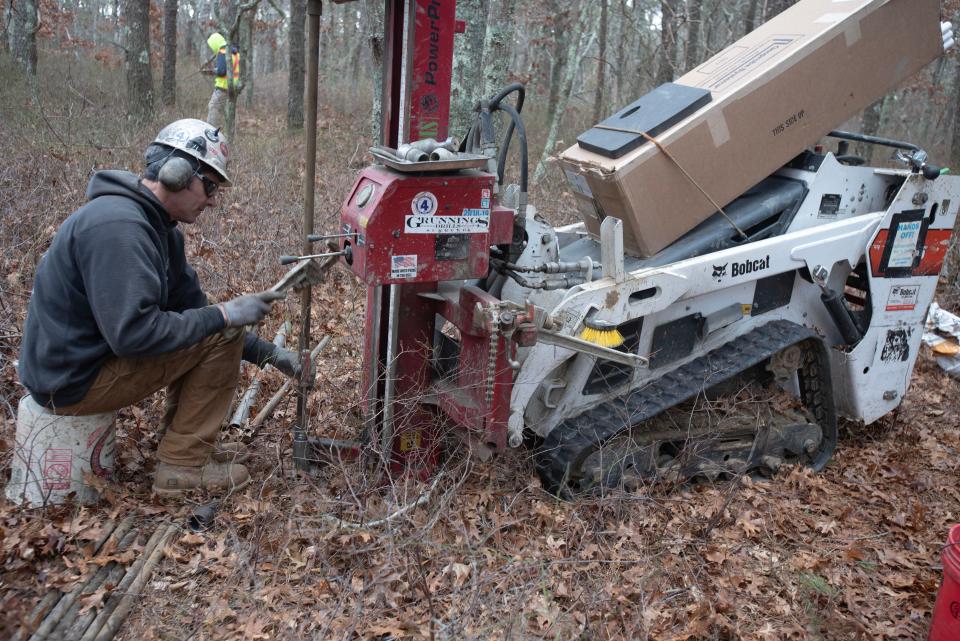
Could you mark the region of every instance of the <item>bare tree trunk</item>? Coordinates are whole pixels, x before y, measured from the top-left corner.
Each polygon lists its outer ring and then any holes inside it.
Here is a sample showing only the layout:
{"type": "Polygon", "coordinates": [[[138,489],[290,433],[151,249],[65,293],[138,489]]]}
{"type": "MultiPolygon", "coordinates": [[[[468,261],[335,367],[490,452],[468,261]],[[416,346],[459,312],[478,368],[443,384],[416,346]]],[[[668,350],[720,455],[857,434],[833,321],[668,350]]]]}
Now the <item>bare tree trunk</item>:
{"type": "Polygon", "coordinates": [[[744,33],[751,33],[756,27],[758,7],[760,0],[748,0],[748,6],[744,21],[744,33]]]}
{"type": "MultiPolygon", "coordinates": [[[[929,139],[931,127],[934,125],[934,121],[939,121],[942,116],[941,106],[936,100],[930,99],[922,102],[922,115],[920,119],[920,133],[917,137],[921,144],[926,144],[929,139]]],[[[941,88],[941,92],[944,87],[944,77],[947,67],[948,57],[942,56],[934,63],[930,81],[931,87],[941,88]]],[[[942,94],[946,95],[945,90],[942,94]]]]}
{"type": "Polygon", "coordinates": [[[37,57],[36,34],[40,26],[37,0],[11,0],[7,13],[8,17],[7,28],[8,41],[10,50],[14,58],[20,65],[28,77],[35,78],[37,73],[37,57]]]}
{"type": "Polygon", "coordinates": [[[152,76],[149,57],[150,45],[149,10],[150,0],[123,0],[122,8],[125,19],[125,59],[128,114],[138,121],[147,120],[153,113],[153,93],[152,76]]]}
{"type": "MultiPolygon", "coordinates": [[[[861,116],[861,121],[862,133],[872,136],[876,136],[880,131],[886,97],[883,97],[872,104],[864,110],[861,116]]],[[[865,158],[869,166],[871,164],[874,147],[871,145],[861,143],[856,146],[857,153],[865,158]]]]}
{"type": "MultiPolygon", "coordinates": [[[[204,55],[209,51],[205,42],[205,38],[201,38],[201,33],[195,20],[189,20],[183,34],[183,51],[185,58],[193,63],[198,55],[198,48],[205,53],[199,55],[204,55]]],[[[188,4],[193,10],[193,14],[197,16],[198,10],[195,0],[187,0],[188,4]]]]}
{"type": "Polygon", "coordinates": [[[360,79],[362,75],[361,61],[366,41],[366,34],[361,16],[357,16],[357,10],[351,7],[347,13],[351,26],[351,40],[348,60],[349,64],[348,69],[348,77],[354,79],[350,84],[350,93],[355,103],[358,96],[361,85],[360,79]]]}
{"type": "Polygon", "coordinates": [[[302,0],[291,0],[290,7],[290,22],[288,34],[289,44],[289,61],[287,119],[287,130],[301,129],[304,124],[305,55],[305,36],[306,2],[302,0]]]}
{"type": "Polygon", "coordinates": [[[483,26],[487,18],[488,8],[488,0],[462,0],[457,3],[456,11],[457,19],[466,21],[466,32],[454,39],[454,53],[451,90],[451,107],[448,130],[453,137],[462,137],[466,135],[473,120],[473,107],[480,98],[483,87],[483,48],[486,32],[483,26]]]}
{"type": "Polygon", "coordinates": [[[254,39],[253,26],[256,16],[256,10],[245,15],[241,22],[240,31],[240,48],[245,54],[241,56],[240,65],[240,75],[243,80],[245,95],[245,106],[249,109],[253,109],[254,79],[254,67],[255,63],[254,54],[254,39]]]}
{"type": "Polygon", "coordinates": [[[483,51],[483,88],[480,96],[487,98],[499,91],[506,83],[510,53],[509,44],[513,41],[514,24],[515,0],[502,0],[498,3],[490,2],[483,51]]]}
{"type": "Polygon", "coordinates": [[[956,61],[953,88],[953,97],[952,102],[953,106],[952,133],[950,141],[950,153],[951,165],[954,167],[960,167],[960,60],[956,61]]]}
{"type": "Polygon", "coordinates": [[[700,34],[702,15],[702,0],[688,0],[687,9],[687,38],[684,71],[688,71],[694,68],[700,61],[700,34]]]}
{"type": "Polygon", "coordinates": [[[607,62],[606,60],[607,50],[608,0],[601,0],[600,21],[598,39],[597,73],[592,122],[596,123],[601,121],[604,113],[603,104],[607,62]]]}
{"type": "Polygon", "coordinates": [[[585,4],[574,9],[568,48],[565,54],[565,58],[568,62],[563,72],[561,85],[559,89],[556,107],[550,118],[550,125],[546,142],[532,179],[533,184],[538,183],[546,174],[548,161],[551,157],[557,142],[562,121],[570,97],[573,91],[573,85],[578,69],[577,61],[581,59],[583,52],[587,51],[592,47],[593,39],[596,35],[596,23],[584,25],[590,18],[590,4],[585,4]]]}
{"type": "Polygon", "coordinates": [[[371,118],[371,134],[374,144],[388,144],[384,139],[383,124],[383,64],[384,11],[385,7],[383,2],[374,1],[368,5],[369,9],[363,13],[364,31],[371,50],[371,60],[373,67],[373,100],[371,118]]]}
{"type": "Polygon", "coordinates": [[[162,103],[166,106],[171,107],[175,105],[176,99],[176,72],[177,50],[177,26],[178,0],[164,0],[163,47],[164,52],[162,78],[162,103]]]}
{"type": "Polygon", "coordinates": [[[661,0],[661,42],[655,84],[658,86],[664,83],[671,82],[675,76],[677,40],[676,35],[678,10],[680,0],[661,0]]]}
{"type": "Polygon", "coordinates": [[[619,30],[618,45],[616,53],[616,81],[617,91],[614,109],[618,109],[626,102],[625,97],[626,92],[625,81],[626,56],[629,38],[627,28],[627,20],[628,12],[626,0],[620,0],[619,30]]]}
{"type": "Polygon", "coordinates": [[[216,2],[212,3],[212,8],[221,32],[226,37],[227,77],[227,101],[225,115],[227,138],[235,142],[236,119],[239,97],[242,93],[246,83],[252,79],[243,76],[241,67],[235,71],[239,78],[235,77],[233,54],[235,47],[239,56],[239,67],[250,53],[243,48],[243,40],[241,36],[243,22],[247,19],[253,19],[259,8],[260,0],[246,0],[242,2],[232,1],[226,3],[226,16],[221,15],[221,5],[216,2]]]}
{"type": "Polygon", "coordinates": [[[766,6],[766,11],[763,20],[768,21],[786,9],[795,4],[798,0],[769,0],[766,6]]]}
{"type": "Polygon", "coordinates": [[[562,90],[563,81],[568,61],[568,52],[572,45],[576,44],[572,39],[572,32],[579,26],[571,23],[571,14],[576,10],[570,9],[563,11],[555,1],[556,10],[551,12],[554,16],[555,22],[553,50],[553,57],[550,75],[550,89],[548,99],[548,112],[552,119],[557,110],[562,90]]]}
{"type": "Polygon", "coordinates": [[[12,16],[12,7],[9,0],[4,0],[2,5],[3,9],[2,14],[2,29],[0,29],[0,52],[5,53],[10,53],[9,41],[10,33],[9,29],[12,16]]]}

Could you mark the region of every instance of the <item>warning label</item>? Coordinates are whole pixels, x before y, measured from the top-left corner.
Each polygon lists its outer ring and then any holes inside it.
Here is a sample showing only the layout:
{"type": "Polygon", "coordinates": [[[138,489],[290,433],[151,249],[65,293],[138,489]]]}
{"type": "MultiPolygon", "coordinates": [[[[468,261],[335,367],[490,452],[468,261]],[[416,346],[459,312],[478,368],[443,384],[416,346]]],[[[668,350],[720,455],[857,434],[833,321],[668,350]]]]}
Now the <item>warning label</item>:
{"type": "Polygon", "coordinates": [[[391,272],[390,277],[394,279],[403,279],[416,277],[417,273],[417,254],[412,255],[401,255],[391,256],[391,272]]]}
{"type": "Polygon", "coordinates": [[[916,284],[910,284],[908,285],[899,285],[891,287],[887,302],[885,307],[886,311],[910,311],[915,310],[920,290],[920,285],[916,284]]]}
{"type": "Polygon", "coordinates": [[[921,220],[912,221],[900,222],[897,226],[887,266],[889,268],[913,268],[921,227],[921,220]]]}
{"type": "Polygon", "coordinates": [[[69,489],[72,472],[72,449],[62,449],[50,448],[45,451],[42,461],[43,488],[50,490],[64,490],[69,489]]]}

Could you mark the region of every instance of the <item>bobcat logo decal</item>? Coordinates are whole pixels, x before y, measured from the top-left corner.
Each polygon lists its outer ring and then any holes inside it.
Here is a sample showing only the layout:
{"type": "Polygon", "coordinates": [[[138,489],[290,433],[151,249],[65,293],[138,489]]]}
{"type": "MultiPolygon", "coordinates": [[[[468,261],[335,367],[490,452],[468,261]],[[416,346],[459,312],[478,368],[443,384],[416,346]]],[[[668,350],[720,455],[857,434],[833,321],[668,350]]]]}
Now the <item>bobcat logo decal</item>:
{"type": "Polygon", "coordinates": [[[721,282],[723,277],[726,276],[728,263],[721,265],[713,265],[713,271],[712,276],[717,282],[721,282]]]}

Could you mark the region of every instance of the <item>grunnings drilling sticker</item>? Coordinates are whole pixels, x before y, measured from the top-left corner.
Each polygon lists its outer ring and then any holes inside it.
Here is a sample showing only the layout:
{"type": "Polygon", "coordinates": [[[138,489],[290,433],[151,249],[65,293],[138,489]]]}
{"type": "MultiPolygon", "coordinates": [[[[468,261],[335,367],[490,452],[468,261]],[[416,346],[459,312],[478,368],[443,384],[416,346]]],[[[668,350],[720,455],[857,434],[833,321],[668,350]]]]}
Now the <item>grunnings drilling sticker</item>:
{"type": "Polygon", "coordinates": [[[489,219],[490,213],[489,209],[464,208],[461,215],[405,215],[404,232],[410,234],[472,234],[487,233],[489,229],[489,219]]]}

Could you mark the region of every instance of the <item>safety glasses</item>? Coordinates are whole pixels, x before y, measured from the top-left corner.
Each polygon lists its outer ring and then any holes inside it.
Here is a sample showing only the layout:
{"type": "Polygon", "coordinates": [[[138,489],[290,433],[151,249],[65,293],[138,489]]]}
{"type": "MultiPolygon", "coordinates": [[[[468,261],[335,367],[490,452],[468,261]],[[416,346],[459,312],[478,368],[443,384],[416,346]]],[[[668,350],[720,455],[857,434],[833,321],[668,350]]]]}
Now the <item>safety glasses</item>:
{"type": "Polygon", "coordinates": [[[220,185],[219,183],[196,171],[194,175],[202,182],[204,192],[207,198],[211,198],[218,192],[220,185]]]}

